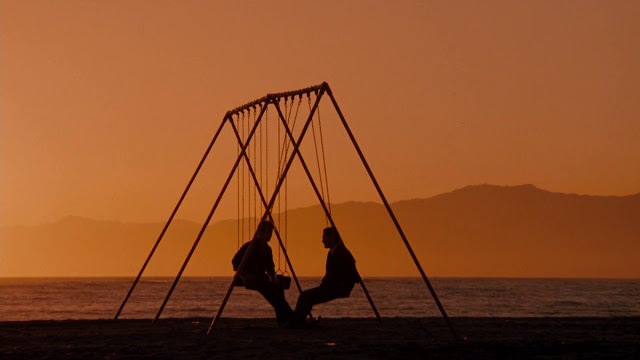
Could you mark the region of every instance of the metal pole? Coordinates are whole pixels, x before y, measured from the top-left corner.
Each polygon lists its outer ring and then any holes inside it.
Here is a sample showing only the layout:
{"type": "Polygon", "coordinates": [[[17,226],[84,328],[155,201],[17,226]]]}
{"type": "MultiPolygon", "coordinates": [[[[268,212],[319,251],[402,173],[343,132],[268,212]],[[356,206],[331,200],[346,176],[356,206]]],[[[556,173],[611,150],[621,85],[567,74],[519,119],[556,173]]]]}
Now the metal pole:
{"type": "MultiPolygon", "coordinates": [[[[379,313],[367,288],[365,285],[364,281],[360,275],[358,271],[357,273],[358,277],[360,281],[361,288],[362,288],[365,295],[372,308],[373,311],[379,323],[380,321],[381,323],[381,318],[379,313]]],[[[337,232],[337,227],[336,230],[337,232]]]]}
{"type": "MultiPolygon", "coordinates": [[[[337,232],[337,228],[333,219],[320,192],[317,187],[309,169],[300,152],[298,148],[295,148],[292,157],[297,155],[299,159],[317,197],[332,227],[334,227],[337,232]]],[[[381,318],[377,309],[367,289],[363,279],[358,275],[360,279],[360,284],[367,298],[378,321],[381,321],[381,318]]],[[[275,104],[276,109],[280,118],[284,125],[288,136],[293,142],[293,135],[287,125],[281,110],[277,104],[275,104]]]]}
{"type": "Polygon", "coordinates": [[[181,196],[169,218],[156,241],[143,265],[118,310],[114,318],[114,319],[118,319],[118,318],[140,279],[150,260],[160,243],[179,208],[190,188],[218,137],[227,121],[227,116],[225,115],[212,140],[206,150],[201,160],[181,196]]]}
{"type": "Polygon", "coordinates": [[[157,321],[163,311],[179,280],[196,248],[204,233],[224,194],[227,188],[248,145],[249,144],[266,109],[266,104],[262,108],[260,113],[247,139],[238,156],[236,161],[219,194],[208,216],[201,229],[188,254],[173,283],[163,302],[154,319],[154,322],[157,321]]]}
{"type": "MultiPolygon", "coordinates": [[[[291,156],[288,161],[277,183],[271,198],[260,221],[263,221],[270,212],[294,158],[294,156],[291,156]]],[[[297,150],[310,124],[314,114],[325,91],[324,87],[322,87],[311,110],[308,118],[300,134],[297,142],[294,142],[294,151],[297,150]]],[[[207,333],[210,333],[217,323],[224,309],[224,308],[233,288],[235,279],[232,279],[229,289],[225,298],[211,324],[207,333]]],[[[269,97],[267,101],[271,102],[278,101],[278,97],[269,97]]],[[[242,265],[244,265],[244,257],[243,261],[239,267],[236,275],[240,270],[242,265]]],[[[268,102],[264,107],[268,106],[268,102]]]]}
{"type": "Polygon", "coordinates": [[[413,260],[425,283],[454,337],[457,338],[456,332],[448,316],[435,291],[425,273],[398,221],[380,187],[358,144],[345,119],[330,89],[327,84],[327,92],[356,150],[381,199],[400,235],[413,260]]]}
{"type": "Polygon", "coordinates": [[[237,270],[232,279],[231,283],[215,316],[207,331],[207,334],[210,334],[215,325],[219,319],[226,305],[235,286],[236,279],[238,275],[242,273],[244,269],[246,261],[255,243],[253,238],[247,248],[239,265],[237,270]]]}
{"type": "MultiPolygon", "coordinates": [[[[235,285],[234,285],[236,277],[236,275],[234,275],[230,286],[227,291],[219,308],[211,324],[207,331],[207,334],[210,334],[221,315],[223,310],[226,305],[235,285]]],[[[241,262],[241,265],[244,265],[244,260],[246,257],[248,252],[249,252],[251,245],[249,245],[249,247],[245,253],[241,262]]],[[[237,269],[240,270],[240,267],[237,269]]]]}

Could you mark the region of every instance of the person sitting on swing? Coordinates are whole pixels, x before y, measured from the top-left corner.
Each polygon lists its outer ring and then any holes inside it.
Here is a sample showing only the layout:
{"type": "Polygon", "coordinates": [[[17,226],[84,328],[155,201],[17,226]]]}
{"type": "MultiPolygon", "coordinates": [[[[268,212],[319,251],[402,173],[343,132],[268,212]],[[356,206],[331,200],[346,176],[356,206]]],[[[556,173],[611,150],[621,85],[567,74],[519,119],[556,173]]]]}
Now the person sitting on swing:
{"type": "Polygon", "coordinates": [[[297,327],[305,325],[305,317],[310,313],[313,306],[317,304],[324,303],[339,298],[349,297],[355,283],[359,282],[360,280],[355,264],[355,259],[344,244],[336,228],[334,227],[328,227],[323,230],[322,242],[325,248],[330,249],[326,261],[326,272],[319,287],[309,289],[302,292],[298,299],[292,320],[288,323],[292,327],[297,327]]]}
{"type": "Polygon", "coordinates": [[[268,243],[272,235],[274,224],[264,219],[259,225],[253,238],[250,242],[245,243],[237,252],[232,259],[233,268],[236,272],[236,279],[240,278],[243,282],[246,289],[258,291],[273,307],[275,311],[277,320],[279,326],[290,320],[293,312],[290,306],[285,299],[283,288],[276,283],[275,265],[273,260],[272,251],[268,243]]]}

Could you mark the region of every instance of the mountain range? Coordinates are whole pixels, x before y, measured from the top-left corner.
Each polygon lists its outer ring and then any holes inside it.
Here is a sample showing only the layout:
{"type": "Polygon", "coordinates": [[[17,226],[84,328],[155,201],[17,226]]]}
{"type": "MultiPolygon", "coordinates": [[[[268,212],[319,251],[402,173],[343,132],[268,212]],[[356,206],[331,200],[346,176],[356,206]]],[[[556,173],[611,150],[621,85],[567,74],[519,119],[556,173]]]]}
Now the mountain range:
{"type": "MultiPolygon", "coordinates": [[[[428,198],[399,201],[391,205],[427,275],[432,276],[487,277],[563,277],[640,278],[640,194],[624,196],[598,196],[555,193],[529,185],[510,186],[474,185],[428,198]]],[[[69,216],[57,222],[33,226],[0,227],[0,275],[4,277],[23,276],[135,276],[165,223],[134,223],[98,220],[69,216]]],[[[372,202],[348,202],[332,205],[332,214],[347,246],[355,256],[360,272],[366,276],[420,276],[383,205],[372,202]]],[[[327,222],[319,205],[289,210],[286,242],[292,262],[299,276],[323,275],[326,252],[321,243],[321,233],[327,222]]],[[[232,274],[230,259],[238,248],[238,220],[214,222],[208,227],[184,275],[194,276],[224,276],[232,274]]],[[[175,276],[201,227],[200,223],[175,219],[144,274],[151,276],[175,276]]],[[[285,269],[275,236],[271,240],[276,266],[285,269]]],[[[245,219],[245,225],[254,223],[256,219],[245,219]]]]}

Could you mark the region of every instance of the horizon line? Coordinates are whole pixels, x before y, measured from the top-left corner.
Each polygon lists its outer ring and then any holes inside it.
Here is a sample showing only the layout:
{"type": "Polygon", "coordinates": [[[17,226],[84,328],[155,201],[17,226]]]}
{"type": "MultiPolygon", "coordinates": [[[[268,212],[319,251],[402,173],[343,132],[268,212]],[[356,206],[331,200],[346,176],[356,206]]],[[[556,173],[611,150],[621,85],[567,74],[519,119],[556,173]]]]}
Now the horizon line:
{"type": "MultiPolygon", "coordinates": [[[[556,277],[549,277],[533,276],[529,277],[521,276],[448,276],[430,276],[431,279],[500,279],[523,280],[640,280],[640,277],[580,277],[570,276],[564,277],[560,276],[556,277]]],[[[128,279],[135,278],[135,275],[120,275],[98,276],[87,275],[83,276],[0,276],[0,279],[4,280],[9,279],[102,279],[128,279]]],[[[228,279],[233,277],[233,275],[185,275],[181,278],[202,279],[228,279]]],[[[368,279],[423,279],[418,275],[414,276],[390,275],[382,276],[363,276],[368,279]]],[[[145,276],[141,279],[172,279],[176,276],[170,275],[159,276],[145,276]]],[[[324,275],[302,275],[297,278],[304,278],[321,279],[324,275]]]]}

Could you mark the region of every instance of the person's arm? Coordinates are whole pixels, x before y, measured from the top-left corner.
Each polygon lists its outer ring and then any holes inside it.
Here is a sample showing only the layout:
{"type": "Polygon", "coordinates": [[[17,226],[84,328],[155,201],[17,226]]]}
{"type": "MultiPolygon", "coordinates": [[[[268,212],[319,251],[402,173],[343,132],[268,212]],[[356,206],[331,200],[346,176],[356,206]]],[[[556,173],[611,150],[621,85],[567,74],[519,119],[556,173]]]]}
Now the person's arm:
{"type": "Polygon", "coordinates": [[[273,260],[272,251],[270,247],[271,246],[266,245],[266,251],[265,249],[266,257],[266,268],[265,270],[271,281],[275,281],[275,265],[273,260]]]}
{"type": "Polygon", "coordinates": [[[345,248],[340,257],[340,263],[341,273],[340,282],[342,286],[349,287],[353,285],[356,281],[357,277],[357,272],[355,264],[355,260],[349,250],[345,248]]]}
{"type": "Polygon", "coordinates": [[[327,270],[323,279],[321,285],[340,288],[347,288],[353,285],[352,279],[355,266],[355,261],[347,249],[343,246],[337,248],[335,252],[327,257],[327,270]]]}

